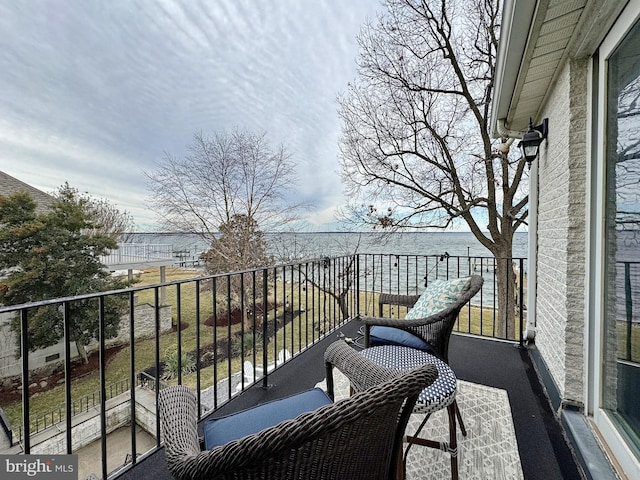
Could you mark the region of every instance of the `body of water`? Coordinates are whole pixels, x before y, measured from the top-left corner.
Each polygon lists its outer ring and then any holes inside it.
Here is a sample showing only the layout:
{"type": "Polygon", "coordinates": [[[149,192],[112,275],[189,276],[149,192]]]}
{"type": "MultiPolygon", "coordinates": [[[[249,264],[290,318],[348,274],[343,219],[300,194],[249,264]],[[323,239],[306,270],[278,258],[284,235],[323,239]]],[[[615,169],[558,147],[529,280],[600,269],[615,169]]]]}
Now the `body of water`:
{"type": "MultiPolygon", "coordinates": [[[[419,232],[397,233],[382,235],[378,233],[327,232],[325,233],[269,233],[265,234],[269,252],[279,259],[310,258],[344,255],[355,253],[413,255],[441,255],[447,253],[452,256],[491,256],[490,252],[469,232],[419,232]]],[[[198,235],[178,233],[137,233],[130,238],[130,243],[161,244],[168,244],[185,259],[197,259],[200,253],[207,250],[207,245],[198,235]]],[[[513,257],[528,257],[528,232],[519,232],[514,235],[513,250],[513,257]]]]}

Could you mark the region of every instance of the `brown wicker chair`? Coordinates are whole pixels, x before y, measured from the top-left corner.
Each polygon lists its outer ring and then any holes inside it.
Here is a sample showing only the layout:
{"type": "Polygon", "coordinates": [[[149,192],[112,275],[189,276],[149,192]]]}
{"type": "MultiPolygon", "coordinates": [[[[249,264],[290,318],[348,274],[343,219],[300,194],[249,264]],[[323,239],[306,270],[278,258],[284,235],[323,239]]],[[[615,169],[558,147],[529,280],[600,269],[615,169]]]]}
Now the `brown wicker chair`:
{"type": "MultiPolygon", "coordinates": [[[[197,431],[196,397],[187,387],[180,386],[163,389],[160,393],[159,411],[168,468],[176,479],[340,479],[348,480],[393,479],[400,475],[402,440],[407,422],[419,393],[436,379],[437,371],[434,366],[428,365],[406,372],[383,368],[368,360],[342,341],[330,345],[325,354],[328,373],[334,365],[344,372],[358,392],[349,398],[329,404],[253,434],[235,440],[210,450],[201,451],[197,431]]],[[[332,388],[332,376],[328,374],[327,387],[332,388]]]]}

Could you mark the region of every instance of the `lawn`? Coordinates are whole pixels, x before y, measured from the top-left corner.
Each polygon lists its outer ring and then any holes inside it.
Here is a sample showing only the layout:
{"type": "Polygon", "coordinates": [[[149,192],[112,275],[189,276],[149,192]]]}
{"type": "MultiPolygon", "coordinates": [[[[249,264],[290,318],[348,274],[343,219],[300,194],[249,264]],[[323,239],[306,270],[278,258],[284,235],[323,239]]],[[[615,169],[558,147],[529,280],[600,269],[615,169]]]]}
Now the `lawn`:
{"type": "MultiPolygon", "coordinates": [[[[284,328],[276,329],[276,337],[269,344],[269,354],[272,359],[280,348],[288,348],[293,353],[300,350],[320,335],[314,328],[323,318],[323,304],[320,300],[321,293],[316,289],[303,290],[281,280],[276,285],[269,301],[281,305],[268,313],[268,324],[273,325],[276,314],[282,317],[284,310],[283,299],[304,312],[297,312],[296,320],[286,324],[284,328]],[[314,309],[302,307],[314,295],[314,309]]],[[[179,335],[183,353],[194,351],[197,345],[197,323],[200,327],[200,347],[213,344],[214,329],[203,324],[212,314],[212,294],[200,294],[199,315],[196,309],[196,281],[175,285],[168,285],[165,291],[166,303],[172,305],[174,322],[177,328],[177,303],[178,289],[180,294],[180,329],[160,335],[158,339],[160,361],[164,360],[177,345],[179,335]]],[[[47,424],[51,422],[51,412],[55,410],[54,421],[60,421],[57,411],[64,413],[65,397],[64,383],[30,396],[30,416],[33,422],[37,417],[41,426],[44,415],[49,417],[47,424]]],[[[106,386],[119,384],[130,380],[131,346],[126,344],[108,360],[105,373],[106,386]]],[[[156,338],[140,339],[135,342],[133,363],[135,373],[156,365],[156,338]]],[[[98,370],[94,372],[72,380],[71,392],[72,400],[77,401],[82,397],[99,398],[100,376],[98,370]]],[[[229,364],[226,360],[218,362],[217,382],[226,377],[229,370],[233,373],[240,370],[242,360],[237,354],[229,364]]],[[[165,282],[196,278],[201,272],[175,268],[167,268],[165,282]]],[[[18,401],[2,407],[13,426],[22,423],[22,402],[18,401]]],[[[160,284],[159,269],[149,269],[138,276],[136,287],[160,284]]],[[[243,328],[241,324],[216,328],[216,338],[227,338],[243,328]]],[[[213,367],[201,369],[201,389],[213,385],[213,367]]],[[[136,303],[155,303],[154,289],[138,291],[136,303]]],[[[183,384],[196,387],[196,373],[184,375],[183,384]]],[[[262,348],[258,347],[255,353],[258,359],[262,359],[262,348]]],[[[246,347],[245,358],[252,352],[246,347]]],[[[224,306],[218,305],[218,313],[223,310],[224,306]]]]}
{"type": "MultiPolygon", "coordinates": [[[[275,318],[283,316],[285,300],[290,306],[289,313],[293,319],[278,328],[271,328],[277,333],[268,346],[269,364],[277,355],[279,350],[285,348],[294,354],[319,338],[326,319],[339,317],[339,311],[323,292],[316,288],[281,280],[277,281],[270,292],[269,302],[278,307],[268,312],[268,325],[275,325],[275,318]]],[[[166,304],[171,304],[175,327],[173,331],[162,334],[157,338],[160,361],[166,359],[176,348],[179,336],[183,354],[195,351],[198,344],[197,325],[199,326],[199,348],[214,344],[214,328],[203,324],[212,314],[213,308],[212,301],[213,295],[204,290],[204,282],[200,282],[201,293],[198,313],[196,305],[196,280],[179,285],[168,285],[165,290],[166,304]],[[180,324],[182,328],[178,332],[178,290],[180,299],[180,324]]],[[[200,369],[200,386],[204,389],[240,370],[244,358],[260,364],[262,360],[262,342],[258,341],[255,353],[250,345],[245,345],[242,359],[239,344],[232,344],[232,361],[222,360],[217,363],[217,377],[215,380],[213,365],[200,369]]],[[[481,308],[473,306],[464,308],[454,330],[475,334],[492,336],[495,312],[493,308],[481,308]]],[[[63,384],[30,396],[30,409],[32,421],[59,409],[64,413],[65,389],[63,384]]],[[[111,385],[130,380],[131,345],[125,345],[109,359],[105,373],[105,385],[111,385]]],[[[156,364],[156,338],[140,339],[135,342],[133,363],[136,374],[156,364]]],[[[72,380],[71,394],[74,401],[84,396],[98,397],[100,378],[97,370],[90,374],[72,380]]],[[[167,268],[165,281],[170,282],[196,278],[201,272],[179,268],[167,268]]],[[[2,406],[12,425],[21,425],[22,401],[2,406]]],[[[160,284],[159,268],[147,270],[138,277],[136,287],[160,284]]],[[[362,293],[360,299],[360,309],[368,314],[377,313],[377,296],[370,293],[362,293]]],[[[229,337],[244,328],[241,324],[216,328],[215,337],[219,339],[229,337]]],[[[155,293],[154,288],[137,292],[137,302],[155,304],[155,293]]],[[[191,387],[196,387],[197,374],[192,372],[183,374],[182,383],[191,387]]],[[[393,316],[404,316],[405,310],[393,311],[393,316]]],[[[222,305],[217,305],[218,313],[226,308],[222,305]]],[[[178,379],[172,378],[168,383],[175,383],[178,379]]]]}

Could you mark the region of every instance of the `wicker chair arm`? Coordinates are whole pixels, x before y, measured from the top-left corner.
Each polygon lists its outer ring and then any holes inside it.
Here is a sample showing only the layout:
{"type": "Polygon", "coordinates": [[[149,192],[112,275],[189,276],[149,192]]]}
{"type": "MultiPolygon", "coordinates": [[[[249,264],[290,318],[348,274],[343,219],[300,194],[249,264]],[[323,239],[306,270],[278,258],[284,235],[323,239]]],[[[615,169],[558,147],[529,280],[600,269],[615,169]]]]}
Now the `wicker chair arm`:
{"type": "Polygon", "coordinates": [[[404,306],[410,309],[415,304],[420,297],[419,295],[389,294],[385,293],[381,293],[378,298],[378,303],[381,308],[384,305],[389,305],[404,306]]]}
{"type": "Polygon", "coordinates": [[[333,399],[333,392],[332,367],[338,368],[349,380],[354,391],[361,391],[390,380],[402,373],[396,369],[391,369],[380,366],[363,356],[343,341],[339,340],[331,344],[327,349],[324,356],[327,369],[327,387],[329,396],[333,399]]]}
{"type": "Polygon", "coordinates": [[[167,455],[171,455],[173,460],[200,454],[200,444],[197,429],[197,398],[191,390],[184,386],[176,386],[163,389],[159,392],[158,407],[159,414],[163,420],[163,429],[162,433],[164,442],[167,447],[167,455]]]}
{"type": "Polygon", "coordinates": [[[360,317],[360,321],[365,325],[369,327],[374,326],[385,326],[399,328],[415,327],[427,325],[439,322],[446,318],[447,309],[429,317],[413,319],[401,319],[381,317],[360,317]]]}

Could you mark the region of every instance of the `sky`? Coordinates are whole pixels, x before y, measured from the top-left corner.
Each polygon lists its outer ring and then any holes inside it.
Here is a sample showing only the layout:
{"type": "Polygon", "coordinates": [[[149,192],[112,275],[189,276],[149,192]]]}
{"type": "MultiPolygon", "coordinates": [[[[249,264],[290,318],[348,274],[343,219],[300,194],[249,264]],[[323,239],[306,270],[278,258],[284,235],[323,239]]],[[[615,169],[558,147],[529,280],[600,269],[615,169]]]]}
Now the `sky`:
{"type": "Polygon", "coordinates": [[[28,0],[0,3],[0,170],[50,194],[65,183],[132,214],[137,231],[157,231],[156,215],[148,208],[150,194],[145,173],[154,171],[165,152],[183,158],[195,132],[212,133],[240,128],[265,133],[271,145],[284,144],[297,166],[299,198],[316,208],[307,218],[309,231],[323,231],[335,220],[335,210],[346,204],[340,179],[338,160],[341,125],[336,98],[356,76],[357,35],[365,21],[382,9],[379,0],[137,0],[70,0],[66,1],[28,0]]]}

